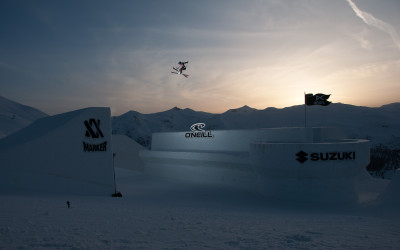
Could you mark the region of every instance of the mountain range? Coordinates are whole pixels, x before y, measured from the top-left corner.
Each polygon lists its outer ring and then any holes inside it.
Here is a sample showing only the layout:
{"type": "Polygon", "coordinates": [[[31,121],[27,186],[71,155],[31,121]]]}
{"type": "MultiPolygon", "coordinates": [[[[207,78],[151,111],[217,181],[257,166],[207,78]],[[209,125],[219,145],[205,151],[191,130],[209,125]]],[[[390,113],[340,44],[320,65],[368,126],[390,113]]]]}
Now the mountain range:
{"type": "Polygon", "coordinates": [[[201,122],[206,124],[205,129],[209,130],[242,129],[252,129],[282,127],[336,127],[342,130],[348,138],[370,139],[373,146],[384,145],[389,148],[396,148],[400,149],[400,103],[394,103],[375,108],[357,106],[339,103],[333,103],[328,106],[309,106],[299,105],[281,109],[273,108],[267,108],[262,110],[258,110],[247,106],[235,109],[231,109],[221,114],[217,114],[195,111],[187,108],[183,109],[176,107],[166,111],[152,114],[144,114],[134,111],[130,111],[124,114],[112,118],[113,134],[124,134],[130,137],[147,148],[151,148],[151,135],[155,132],[166,132],[189,131],[192,124],[201,122]]]}
{"type": "Polygon", "coordinates": [[[39,110],[16,102],[8,99],[4,97],[0,96],[0,139],[19,130],[24,127],[28,125],[34,121],[40,118],[48,116],[47,114],[39,110]]]}
{"type": "MultiPolygon", "coordinates": [[[[298,105],[280,109],[274,108],[268,108],[260,110],[245,106],[236,109],[232,109],[220,114],[197,111],[188,108],[182,109],[175,107],[166,111],[150,114],[143,114],[132,110],[119,116],[112,116],[112,122],[113,134],[124,134],[146,147],[151,149],[151,133],[162,132],[190,131],[190,126],[195,123],[206,123],[205,129],[210,130],[252,129],[282,127],[336,127],[342,130],[348,138],[370,139],[373,147],[382,145],[391,149],[400,149],[400,103],[394,103],[375,108],[338,103],[333,103],[328,106],[310,106],[298,105]]],[[[47,114],[37,109],[21,104],[0,96],[0,139],[26,126],[37,119],[47,116],[47,114]]]]}
{"type": "MultiPolygon", "coordinates": [[[[210,130],[255,129],[281,127],[337,127],[349,138],[367,139],[371,141],[371,163],[367,168],[371,174],[382,177],[387,177],[387,173],[394,173],[390,170],[400,167],[400,103],[394,103],[375,108],[338,103],[333,103],[327,106],[312,106],[298,105],[280,109],[274,108],[268,108],[260,110],[245,106],[235,109],[231,109],[223,113],[217,114],[192,110],[187,108],[183,109],[176,107],[166,111],[150,114],[143,114],[132,110],[119,116],[112,116],[112,134],[117,135],[126,135],[146,148],[151,149],[151,137],[154,132],[167,132],[190,131],[191,124],[200,123],[205,123],[204,130],[210,130]]],[[[0,139],[17,131],[38,119],[47,116],[43,111],[21,104],[0,96],[0,139]]]]}

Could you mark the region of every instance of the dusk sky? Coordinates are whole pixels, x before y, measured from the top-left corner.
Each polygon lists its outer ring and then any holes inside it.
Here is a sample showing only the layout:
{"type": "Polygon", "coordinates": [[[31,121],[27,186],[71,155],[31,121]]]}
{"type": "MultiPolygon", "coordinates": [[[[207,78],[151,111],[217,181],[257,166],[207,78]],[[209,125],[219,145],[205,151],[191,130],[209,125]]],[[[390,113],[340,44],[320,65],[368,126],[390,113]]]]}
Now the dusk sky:
{"type": "Polygon", "coordinates": [[[87,107],[98,106],[110,107],[114,116],[133,110],[145,113],[164,111],[175,106],[214,113],[219,113],[246,105],[259,109],[270,107],[283,108],[304,103],[304,92],[331,94],[330,101],[356,105],[374,107],[400,101],[400,1],[396,0],[248,0],[154,1],[150,0],[120,1],[40,1],[0,0],[0,96],[40,109],[50,115],[87,107]],[[180,60],[189,61],[186,73],[191,76],[187,78],[170,73],[180,60]]]}

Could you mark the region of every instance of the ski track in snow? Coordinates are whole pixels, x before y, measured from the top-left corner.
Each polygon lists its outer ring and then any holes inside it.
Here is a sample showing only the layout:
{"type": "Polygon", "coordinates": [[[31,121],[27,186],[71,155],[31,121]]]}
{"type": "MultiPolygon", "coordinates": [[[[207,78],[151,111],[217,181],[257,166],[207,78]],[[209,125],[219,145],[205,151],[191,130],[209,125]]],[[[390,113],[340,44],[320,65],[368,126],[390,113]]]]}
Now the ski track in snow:
{"type": "Polygon", "coordinates": [[[144,174],[127,170],[117,169],[118,188],[123,192],[124,198],[92,196],[16,193],[1,193],[0,198],[0,249],[226,249],[370,249],[400,249],[400,219],[396,213],[382,215],[371,210],[321,206],[317,207],[294,203],[280,204],[269,201],[255,193],[242,190],[235,190],[219,187],[198,186],[186,183],[180,183],[148,176],[144,174]],[[71,208],[67,208],[66,200],[71,201],[71,208]]]}

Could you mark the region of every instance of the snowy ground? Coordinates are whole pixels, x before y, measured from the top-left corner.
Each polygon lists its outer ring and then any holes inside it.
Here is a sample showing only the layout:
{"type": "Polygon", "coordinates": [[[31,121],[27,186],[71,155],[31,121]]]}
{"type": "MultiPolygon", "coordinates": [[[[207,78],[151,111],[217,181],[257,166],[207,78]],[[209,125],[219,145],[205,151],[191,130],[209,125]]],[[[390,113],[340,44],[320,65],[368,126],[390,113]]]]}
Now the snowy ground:
{"type": "Polygon", "coordinates": [[[393,212],[379,213],[380,209],[360,208],[328,207],[294,203],[280,203],[269,201],[256,193],[245,191],[192,185],[185,183],[179,183],[148,176],[139,172],[117,169],[118,189],[123,192],[124,198],[81,196],[61,196],[52,194],[0,193],[0,249],[227,249],[347,249],[351,248],[362,249],[400,249],[400,216],[393,212]],[[67,208],[66,200],[71,201],[71,208],[67,208]]]}

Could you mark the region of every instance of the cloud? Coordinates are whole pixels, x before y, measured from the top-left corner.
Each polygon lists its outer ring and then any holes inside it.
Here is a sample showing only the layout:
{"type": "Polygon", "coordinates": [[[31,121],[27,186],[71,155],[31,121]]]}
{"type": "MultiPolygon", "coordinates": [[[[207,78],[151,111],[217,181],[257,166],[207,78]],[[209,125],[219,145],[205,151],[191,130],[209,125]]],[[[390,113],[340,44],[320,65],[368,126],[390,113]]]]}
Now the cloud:
{"type": "Polygon", "coordinates": [[[376,18],[371,14],[360,10],[352,0],[347,0],[350,6],[359,18],[360,17],[366,24],[379,29],[390,35],[395,45],[400,49],[400,38],[393,26],[377,18],[376,18]]]}

